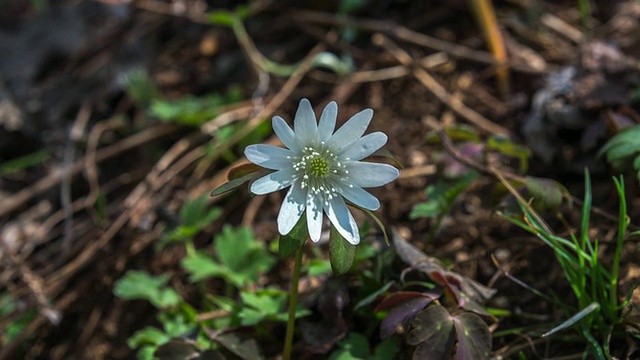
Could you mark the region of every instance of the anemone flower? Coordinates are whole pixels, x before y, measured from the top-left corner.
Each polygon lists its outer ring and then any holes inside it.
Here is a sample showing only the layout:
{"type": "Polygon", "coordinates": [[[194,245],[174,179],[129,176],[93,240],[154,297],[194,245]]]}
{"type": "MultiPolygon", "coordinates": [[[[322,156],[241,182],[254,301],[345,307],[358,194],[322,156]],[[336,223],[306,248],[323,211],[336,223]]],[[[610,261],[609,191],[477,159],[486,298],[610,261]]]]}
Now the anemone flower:
{"type": "Polygon", "coordinates": [[[248,146],[245,150],[246,157],[255,164],[275,171],[251,183],[250,191],[258,196],[289,188],[280,210],[277,221],[279,233],[285,235],[290,232],[305,212],[309,236],[315,243],[320,239],[324,213],[342,237],[355,246],[360,240],[358,227],[344,200],[346,199],[355,206],[370,210],[377,210],[380,206],[378,199],[362,188],[382,186],[396,179],[400,172],[391,165],[360,161],[381,148],[387,141],[387,136],[381,131],[362,136],[373,118],[373,110],[365,109],[352,116],[345,124],[336,131],[337,104],[333,101],[325,107],[318,123],[310,102],[306,99],[301,99],[295,117],[293,131],[281,116],[275,116],[272,121],[273,130],[287,148],[260,144],[248,146]]]}

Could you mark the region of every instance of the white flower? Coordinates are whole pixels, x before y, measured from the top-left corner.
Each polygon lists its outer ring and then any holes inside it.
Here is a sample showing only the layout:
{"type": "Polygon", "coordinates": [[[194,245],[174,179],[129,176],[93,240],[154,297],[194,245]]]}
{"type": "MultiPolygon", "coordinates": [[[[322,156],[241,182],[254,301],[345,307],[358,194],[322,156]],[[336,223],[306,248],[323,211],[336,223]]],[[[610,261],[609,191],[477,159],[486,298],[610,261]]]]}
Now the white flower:
{"type": "Polygon", "coordinates": [[[362,137],[373,116],[373,110],[365,109],[351,117],[343,126],[334,133],[337,114],[337,104],[333,101],[324,108],[318,125],[310,102],[306,99],[301,99],[294,120],[294,132],[280,116],[274,116],[272,125],[276,134],[287,148],[283,148],[261,144],[248,146],[245,150],[246,157],[255,164],[275,171],[255,181],[249,189],[255,194],[262,195],[290,187],[281,207],[277,221],[280,234],[285,235],[289,233],[305,211],[309,235],[315,243],[320,239],[324,212],[341,235],[352,244],[358,244],[360,240],[358,227],[343,198],[360,207],[371,210],[377,210],[380,206],[378,199],[362,188],[382,186],[397,178],[400,172],[394,167],[389,165],[359,161],[375,152],[387,142],[387,136],[379,131],[362,137]]]}

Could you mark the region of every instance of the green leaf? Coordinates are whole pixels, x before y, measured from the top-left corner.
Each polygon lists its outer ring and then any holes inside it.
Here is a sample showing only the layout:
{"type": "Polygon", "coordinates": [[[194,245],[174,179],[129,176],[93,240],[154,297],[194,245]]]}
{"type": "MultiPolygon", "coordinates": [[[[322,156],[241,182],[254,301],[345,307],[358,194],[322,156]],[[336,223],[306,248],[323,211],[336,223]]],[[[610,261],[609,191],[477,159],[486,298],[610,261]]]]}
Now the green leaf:
{"type": "Polygon", "coordinates": [[[340,235],[333,225],[331,225],[329,246],[331,267],[335,275],[341,275],[347,273],[353,264],[355,259],[356,250],[356,246],[351,244],[340,235]]]}
{"type": "Polygon", "coordinates": [[[410,214],[410,219],[425,218],[433,218],[437,216],[441,213],[442,209],[441,204],[437,201],[428,201],[423,203],[419,203],[414,206],[410,214]]]}
{"type": "Polygon", "coordinates": [[[424,310],[413,320],[412,324],[413,328],[408,334],[407,343],[418,346],[415,351],[414,358],[421,359],[432,359],[436,360],[441,359],[450,359],[453,348],[455,339],[453,330],[454,324],[452,318],[444,307],[437,305],[431,305],[424,310]]]}
{"type": "Polygon", "coordinates": [[[387,283],[361,300],[354,306],[353,310],[356,311],[362,307],[369,305],[379,296],[386,292],[391,286],[395,284],[395,282],[387,282],[387,283]]]}
{"type": "Polygon", "coordinates": [[[182,311],[173,311],[171,312],[163,312],[158,315],[158,320],[163,324],[163,328],[167,335],[173,338],[183,336],[193,331],[196,327],[196,323],[195,318],[191,318],[188,314],[186,314],[182,311]]]}
{"type": "Polygon", "coordinates": [[[157,346],[153,345],[145,345],[141,347],[140,347],[136,354],[136,358],[139,360],[156,360],[154,357],[155,349],[156,351],[157,346]]]}
{"type": "Polygon", "coordinates": [[[292,230],[286,235],[281,235],[279,241],[279,253],[281,258],[285,258],[291,255],[297,251],[305,242],[308,236],[308,231],[306,217],[304,213],[298,221],[292,230]]]}
{"type": "Polygon", "coordinates": [[[39,316],[37,309],[31,308],[19,314],[18,317],[4,327],[5,328],[0,330],[0,335],[2,335],[6,341],[12,341],[24,331],[31,322],[39,316]]]}
{"type": "Polygon", "coordinates": [[[224,184],[213,190],[210,194],[210,196],[217,196],[234,189],[242,185],[247,182],[255,180],[272,172],[272,170],[262,169],[242,176],[234,179],[224,184]]]}
{"type": "Polygon", "coordinates": [[[243,305],[245,305],[238,315],[242,320],[240,325],[247,326],[254,325],[266,318],[267,319],[277,319],[280,314],[284,314],[285,305],[287,298],[287,294],[281,291],[269,289],[263,289],[256,292],[241,292],[241,297],[243,305]]]}
{"type": "Polygon", "coordinates": [[[127,94],[134,102],[137,105],[145,109],[153,100],[158,98],[160,94],[160,90],[156,84],[146,71],[140,69],[130,72],[126,77],[124,87],[127,94]]]}
{"type": "Polygon", "coordinates": [[[510,139],[501,135],[497,135],[489,138],[487,142],[487,150],[496,150],[504,155],[518,158],[520,162],[520,172],[525,173],[528,168],[528,160],[531,156],[531,151],[528,147],[516,144],[510,139]]]}
{"type": "Polygon", "coordinates": [[[218,115],[221,107],[230,104],[240,101],[238,93],[235,89],[231,88],[226,94],[212,94],[207,96],[199,97],[187,96],[177,100],[167,100],[157,99],[153,100],[149,110],[152,116],[164,122],[196,127],[201,125],[205,122],[212,119],[218,115]]]}
{"type": "Polygon", "coordinates": [[[264,358],[258,346],[257,341],[240,334],[232,333],[226,333],[221,335],[216,336],[214,340],[242,359],[249,360],[260,360],[264,358]]]}
{"type": "Polygon", "coordinates": [[[206,253],[200,252],[185,258],[182,262],[182,266],[191,274],[190,281],[196,282],[209,277],[222,277],[236,286],[240,287],[256,281],[261,273],[266,272],[274,265],[275,259],[264,249],[264,245],[255,240],[251,231],[247,228],[239,228],[235,230],[226,225],[220,234],[215,237],[216,241],[214,247],[217,253],[218,261],[206,253]]]}
{"type": "Polygon", "coordinates": [[[153,305],[159,308],[163,308],[172,307],[178,305],[181,299],[178,293],[171,288],[164,286],[169,279],[169,275],[157,276],[152,276],[143,271],[129,271],[120,279],[115,283],[114,294],[119,297],[127,300],[138,299],[142,299],[150,301],[153,305]]]}
{"type": "Polygon", "coordinates": [[[50,157],[49,153],[45,150],[41,150],[36,152],[32,153],[16,158],[12,159],[8,161],[3,161],[0,165],[0,176],[10,174],[44,162],[50,157]]]}
{"type": "Polygon", "coordinates": [[[217,218],[221,215],[222,211],[219,207],[208,207],[208,199],[205,194],[200,197],[187,201],[180,210],[180,216],[181,224],[173,230],[164,233],[155,245],[156,250],[163,248],[169,244],[175,242],[179,242],[192,239],[195,236],[202,230],[211,224],[217,218]]]}
{"type": "Polygon", "coordinates": [[[372,360],[381,360],[394,359],[396,355],[400,350],[400,337],[392,337],[382,341],[379,345],[376,346],[374,353],[372,357],[369,358],[372,360]]]}
{"type": "Polygon", "coordinates": [[[307,267],[306,272],[309,276],[319,276],[323,275],[328,274],[332,271],[330,261],[318,259],[312,259],[307,263],[307,267]]]}
{"type": "Polygon", "coordinates": [[[159,329],[152,327],[148,326],[144,328],[135,332],[127,341],[128,346],[133,349],[141,347],[145,345],[152,345],[156,346],[161,345],[169,341],[171,337],[159,329]]]}
{"type": "Polygon", "coordinates": [[[170,341],[165,344],[158,347],[155,351],[153,355],[155,359],[162,360],[176,360],[197,359],[198,353],[193,345],[183,340],[179,339],[175,339],[170,341]]]}
{"type": "MultiPolygon", "coordinates": [[[[464,124],[449,126],[444,129],[446,133],[451,140],[455,142],[460,141],[470,141],[476,143],[480,142],[480,137],[477,131],[474,127],[464,124]]],[[[440,137],[435,131],[427,132],[426,139],[427,143],[434,144],[439,144],[441,141],[440,137]]]]}
{"type": "Polygon", "coordinates": [[[534,199],[534,204],[541,209],[556,209],[562,202],[563,197],[569,197],[568,190],[563,185],[556,181],[551,179],[539,178],[528,176],[525,179],[525,184],[534,199]]]}
{"type": "Polygon", "coordinates": [[[587,316],[591,314],[600,310],[600,304],[596,302],[593,302],[580,311],[572,316],[568,319],[562,323],[546,333],[541,336],[543,337],[550,336],[564,329],[568,328],[572,326],[587,316]]]}
{"type": "Polygon", "coordinates": [[[201,196],[189,201],[182,207],[180,216],[184,226],[189,227],[194,227],[199,230],[209,224],[214,220],[222,213],[222,209],[216,208],[208,209],[208,198],[205,196],[201,196]]]}
{"type": "Polygon", "coordinates": [[[236,166],[230,169],[227,175],[227,178],[229,181],[241,178],[245,176],[256,172],[265,169],[253,163],[245,163],[236,166]]]}
{"type": "Polygon", "coordinates": [[[222,230],[221,234],[215,237],[215,241],[214,246],[219,259],[223,265],[227,266],[231,270],[240,270],[246,263],[248,255],[254,250],[261,248],[260,244],[256,242],[252,232],[247,227],[241,227],[235,230],[229,226],[225,226],[222,230]]]}
{"type": "Polygon", "coordinates": [[[229,226],[225,226],[220,234],[216,236],[214,246],[219,260],[226,268],[227,279],[235,285],[239,287],[246,285],[246,283],[253,283],[258,280],[260,274],[264,273],[270,270],[275,263],[275,259],[265,248],[264,244],[256,241],[251,230],[245,227],[241,227],[235,230],[229,226]]]}
{"type": "Polygon", "coordinates": [[[470,171],[463,176],[449,181],[444,181],[440,180],[435,184],[427,186],[426,191],[428,201],[423,203],[416,204],[410,214],[410,219],[415,219],[421,217],[431,218],[436,217],[448,211],[451,206],[459,195],[466,191],[473,181],[479,177],[478,173],[474,171],[470,171]]]}
{"type": "Polygon", "coordinates": [[[329,359],[332,360],[364,360],[370,358],[369,343],[366,337],[359,333],[355,332],[349,332],[346,337],[339,342],[340,350],[333,352],[329,359]]]}
{"type": "Polygon", "coordinates": [[[181,262],[181,266],[190,274],[189,281],[193,283],[211,277],[221,276],[226,274],[225,268],[219,265],[212,257],[212,256],[204,252],[198,252],[184,258],[181,262]]]}
{"type": "Polygon", "coordinates": [[[207,13],[207,19],[210,24],[231,27],[233,24],[235,16],[235,13],[227,10],[217,10],[207,13]]]}
{"type": "Polygon", "coordinates": [[[245,5],[238,6],[232,11],[222,9],[214,10],[206,14],[207,20],[213,25],[218,25],[231,27],[235,21],[239,21],[247,18],[250,14],[250,8],[245,5]]]}
{"type": "Polygon", "coordinates": [[[618,170],[625,170],[629,168],[629,164],[633,164],[633,168],[638,172],[637,177],[640,181],[640,125],[636,125],[625,129],[610,139],[601,149],[598,154],[599,157],[606,153],[607,161],[613,165],[618,170]]]}

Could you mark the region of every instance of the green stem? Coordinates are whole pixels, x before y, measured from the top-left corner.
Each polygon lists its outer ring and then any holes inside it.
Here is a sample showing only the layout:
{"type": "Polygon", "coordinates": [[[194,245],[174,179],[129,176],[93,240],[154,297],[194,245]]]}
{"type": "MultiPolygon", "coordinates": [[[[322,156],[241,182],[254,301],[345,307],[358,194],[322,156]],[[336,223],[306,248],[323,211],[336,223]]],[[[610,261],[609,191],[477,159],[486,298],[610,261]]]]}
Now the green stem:
{"type": "Polygon", "coordinates": [[[284,360],[290,360],[292,348],[296,314],[298,295],[298,285],[300,276],[302,259],[302,246],[300,246],[296,252],[296,256],[293,275],[290,292],[289,310],[283,357],[284,360]]]}
{"type": "MultiPolygon", "coordinates": [[[[619,312],[617,311],[618,305],[617,293],[619,265],[622,252],[623,244],[629,222],[629,219],[627,214],[627,210],[624,185],[624,178],[621,176],[620,180],[614,178],[614,180],[620,200],[619,209],[619,227],[617,237],[617,241],[611,274],[610,293],[611,310],[617,315],[619,312]]],[[[618,320],[616,316],[614,320],[618,320]]]]}

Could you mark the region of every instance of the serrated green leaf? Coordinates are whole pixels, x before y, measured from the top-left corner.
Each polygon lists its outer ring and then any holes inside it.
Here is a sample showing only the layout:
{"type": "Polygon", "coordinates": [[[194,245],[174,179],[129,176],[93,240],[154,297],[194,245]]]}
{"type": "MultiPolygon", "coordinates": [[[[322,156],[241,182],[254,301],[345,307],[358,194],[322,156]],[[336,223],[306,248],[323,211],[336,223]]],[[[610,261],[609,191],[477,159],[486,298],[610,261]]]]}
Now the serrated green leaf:
{"type": "Polygon", "coordinates": [[[234,229],[229,226],[225,226],[220,234],[215,237],[214,246],[218,257],[222,264],[232,270],[238,270],[245,264],[250,253],[257,249],[261,249],[260,244],[256,242],[251,230],[245,227],[241,227],[234,229]]]}
{"type": "Polygon", "coordinates": [[[339,233],[332,224],[330,232],[330,240],[329,244],[330,254],[330,261],[333,272],[337,275],[341,275],[347,273],[353,264],[355,259],[356,250],[356,246],[351,244],[339,234],[339,233]]]}
{"type": "Polygon", "coordinates": [[[279,253],[281,258],[285,258],[291,255],[297,251],[305,242],[308,237],[308,231],[306,218],[305,214],[302,215],[292,230],[286,235],[280,236],[279,243],[279,253]]]}
{"type": "Polygon", "coordinates": [[[182,259],[181,266],[190,274],[189,279],[190,282],[198,282],[204,279],[212,277],[222,276],[226,273],[225,269],[212,258],[212,256],[204,252],[197,252],[182,259]]]}
{"type": "Polygon", "coordinates": [[[189,319],[187,315],[180,311],[175,312],[163,312],[158,315],[158,319],[163,326],[164,331],[166,332],[169,337],[173,338],[183,336],[188,333],[192,332],[196,327],[194,319],[189,319]]]}
{"type": "Polygon", "coordinates": [[[180,217],[182,222],[184,226],[189,227],[195,227],[206,217],[207,213],[207,204],[208,200],[206,196],[203,196],[187,201],[183,206],[180,212],[180,217]]]}
{"type": "Polygon", "coordinates": [[[278,290],[270,289],[262,289],[256,292],[241,292],[241,297],[243,304],[248,305],[260,310],[265,314],[277,314],[282,309],[283,309],[287,299],[287,293],[278,290]]]}
{"type": "MultiPolygon", "coordinates": [[[[269,289],[263,289],[256,292],[242,292],[241,295],[243,307],[237,315],[241,320],[241,325],[246,326],[254,325],[265,319],[271,320],[286,321],[288,315],[285,310],[287,298],[287,293],[279,290],[269,289]]],[[[297,316],[307,312],[305,308],[300,310],[304,310],[296,314],[297,316]]]]}
{"type": "Polygon", "coordinates": [[[270,270],[275,263],[275,259],[265,248],[264,244],[256,241],[251,230],[245,227],[241,227],[235,230],[229,226],[225,226],[220,234],[216,236],[214,245],[219,261],[225,268],[225,277],[235,285],[241,287],[247,284],[257,281],[260,275],[270,270]]]}
{"type": "Polygon", "coordinates": [[[115,283],[114,294],[119,297],[127,300],[138,299],[142,299],[150,301],[153,305],[159,308],[164,308],[178,305],[181,299],[178,293],[174,290],[165,286],[169,278],[167,275],[159,276],[152,276],[143,271],[129,271],[120,279],[115,283]]]}

